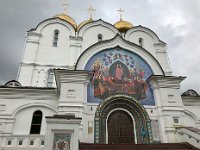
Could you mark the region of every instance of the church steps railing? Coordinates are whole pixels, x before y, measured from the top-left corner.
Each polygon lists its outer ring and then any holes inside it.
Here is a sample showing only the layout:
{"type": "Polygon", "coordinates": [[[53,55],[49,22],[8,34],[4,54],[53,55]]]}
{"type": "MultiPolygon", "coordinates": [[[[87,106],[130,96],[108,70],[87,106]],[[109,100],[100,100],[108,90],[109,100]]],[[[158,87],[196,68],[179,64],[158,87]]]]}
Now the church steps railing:
{"type": "Polygon", "coordinates": [[[197,148],[200,148],[200,129],[191,127],[184,127],[180,128],[177,128],[176,131],[175,135],[176,135],[177,142],[186,142],[192,145],[197,148]]]}

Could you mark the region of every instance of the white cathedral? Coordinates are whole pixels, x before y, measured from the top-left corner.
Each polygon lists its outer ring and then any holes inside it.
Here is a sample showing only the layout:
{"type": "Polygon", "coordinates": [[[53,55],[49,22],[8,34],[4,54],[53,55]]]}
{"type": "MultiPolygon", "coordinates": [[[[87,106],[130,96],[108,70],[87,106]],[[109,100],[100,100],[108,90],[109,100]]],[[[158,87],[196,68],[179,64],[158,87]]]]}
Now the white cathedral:
{"type": "Polygon", "coordinates": [[[4,150],[15,150],[20,149],[33,150],[79,150],[79,143],[112,144],[141,144],[164,143],[180,143],[185,142],[189,143],[195,147],[200,147],[200,96],[193,90],[189,90],[182,94],[180,92],[180,84],[186,77],[177,76],[173,76],[169,61],[167,54],[166,43],[159,39],[158,35],[148,28],[140,25],[135,27],[129,22],[124,20],[120,16],[120,20],[114,24],[109,23],[101,19],[93,21],[92,17],[78,25],[68,14],[59,14],[52,18],[42,21],[34,28],[27,32],[25,48],[18,72],[17,81],[13,80],[0,87],[0,148],[4,150]]]}

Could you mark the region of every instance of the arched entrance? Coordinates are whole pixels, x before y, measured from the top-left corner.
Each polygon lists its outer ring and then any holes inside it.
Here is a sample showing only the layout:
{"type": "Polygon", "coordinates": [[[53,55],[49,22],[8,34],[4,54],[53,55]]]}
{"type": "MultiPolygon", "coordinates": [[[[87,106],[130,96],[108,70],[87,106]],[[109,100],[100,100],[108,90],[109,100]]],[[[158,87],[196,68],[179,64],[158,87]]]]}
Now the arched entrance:
{"type": "Polygon", "coordinates": [[[109,115],[107,122],[108,144],[112,144],[127,143],[135,143],[134,136],[134,128],[133,121],[131,117],[127,112],[121,110],[117,110],[113,112],[109,115]]]}
{"type": "Polygon", "coordinates": [[[145,143],[146,144],[151,143],[153,142],[151,128],[150,119],[144,107],[136,100],[132,97],[124,95],[116,95],[110,97],[106,99],[100,103],[96,110],[95,117],[95,129],[94,142],[96,143],[100,143],[104,144],[109,143],[134,143],[141,144],[145,143]],[[123,135],[128,134],[126,138],[122,138],[123,141],[115,140],[121,136],[123,131],[123,135]],[[126,129],[130,131],[124,131],[126,130],[121,128],[128,128],[126,129]],[[114,124],[118,124],[115,128],[114,124]],[[129,134],[128,133],[128,132],[133,132],[129,134]],[[130,124],[130,126],[125,125],[130,124]],[[124,125],[126,127],[121,127],[124,125]],[[134,125],[133,122],[133,118],[134,120],[134,125]],[[121,111],[126,110],[123,112],[121,111]],[[132,125],[132,130],[131,128],[132,125]],[[114,132],[116,133],[111,133],[114,132]]]}

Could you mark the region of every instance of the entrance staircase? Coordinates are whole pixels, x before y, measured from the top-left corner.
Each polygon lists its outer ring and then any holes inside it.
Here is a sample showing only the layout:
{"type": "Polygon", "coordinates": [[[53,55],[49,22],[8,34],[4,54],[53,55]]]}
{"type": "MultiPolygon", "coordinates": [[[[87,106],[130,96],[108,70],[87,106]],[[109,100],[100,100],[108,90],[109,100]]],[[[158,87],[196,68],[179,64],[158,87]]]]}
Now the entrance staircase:
{"type": "Polygon", "coordinates": [[[191,145],[187,143],[171,143],[153,144],[96,144],[80,143],[79,148],[79,150],[200,150],[200,149],[196,148],[191,145]]]}

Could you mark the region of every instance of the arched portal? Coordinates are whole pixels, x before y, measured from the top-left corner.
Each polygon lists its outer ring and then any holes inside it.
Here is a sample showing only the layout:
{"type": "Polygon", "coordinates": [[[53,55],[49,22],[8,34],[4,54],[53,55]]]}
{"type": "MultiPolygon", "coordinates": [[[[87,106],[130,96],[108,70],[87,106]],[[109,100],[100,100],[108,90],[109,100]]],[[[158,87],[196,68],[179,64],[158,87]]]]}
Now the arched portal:
{"type": "MultiPolygon", "coordinates": [[[[110,138],[113,138],[108,134],[111,134],[109,130],[109,125],[114,123],[118,121],[118,124],[122,124],[118,127],[116,127],[116,130],[120,130],[120,126],[124,124],[121,122],[126,121],[126,123],[128,123],[133,122],[133,121],[130,117],[134,118],[134,122],[135,123],[131,125],[133,130],[129,132],[134,132],[134,134],[131,133],[130,135],[123,139],[123,140],[127,140],[122,142],[117,141],[113,143],[131,143],[128,138],[129,137],[133,139],[132,143],[142,144],[143,143],[152,143],[152,135],[151,128],[150,119],[144,107],[137,101],[133,98],[129,96],[123,95],[116,95],[108,98],[101,102],[97,108],[95,115],[95,135],[94,139],[95,143],[105,143],[103,144],[109,143],[110,138]],[[114,122],[115,118],[122,116],[121,117],[123,116],[127,118],[125,120],[120,118],[117,118],[119,119],[115,121],[114,122]],[[126,112],[118,111],[120,110],[126,110],[126,112]],[[106,132],[106,129],[108,129],[108,132],[106,132]],[[125,114],[127,112],[130,114],[125,114]],[[112,123],[109,122],[110,119],[112,123]]],[[[117,131],[120,135],[122,131],[117,131]]],[[[111,135],[114,136],[122,136],[118,135],[114,134],[116,135],[111,135]]],[[[111,132],[115,132],[113,131],[111,130],[111,132]]],[[[123,132],[127,132],[129,131],[125,131],[123,132]]],[[[130,128],[129,126],[126,127],[130,128]]]]}
{"type": "Polygon", "coordinates": [[[126,112],[122,110],[115,110],[117,111],[113,111],[109,116],[107,122],[107,128],[108,140],[108,144],[112,144],[127,143],[135,143],[134,128],[133,120],[132,119],[130,115],[126,112]]]}

